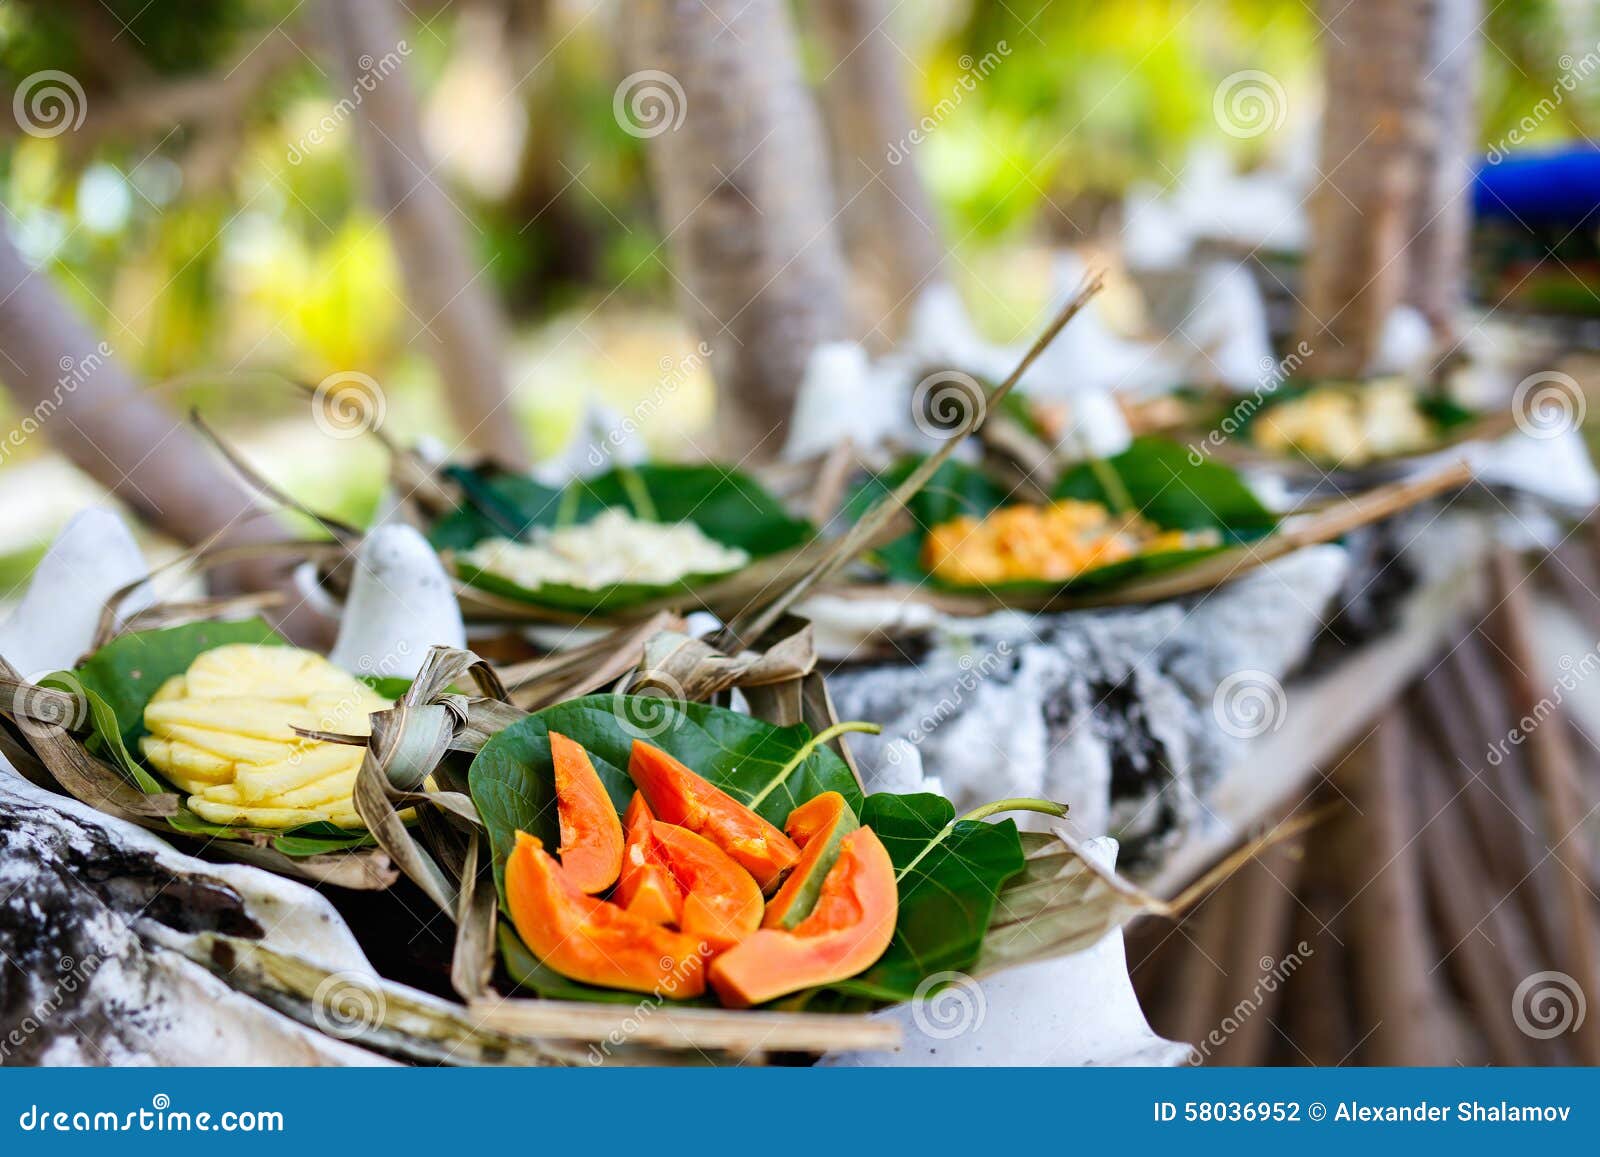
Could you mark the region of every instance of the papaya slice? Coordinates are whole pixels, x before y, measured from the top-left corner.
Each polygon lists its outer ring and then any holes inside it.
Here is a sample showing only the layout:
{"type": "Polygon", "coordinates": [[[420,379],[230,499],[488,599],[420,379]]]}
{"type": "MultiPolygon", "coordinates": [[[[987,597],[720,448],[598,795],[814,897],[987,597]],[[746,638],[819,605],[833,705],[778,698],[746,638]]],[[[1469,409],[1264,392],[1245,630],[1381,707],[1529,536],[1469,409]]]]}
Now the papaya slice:
{"type": "Polygon", "coordinates": [[[684,899],[682,890],[664,861],[654,829],[655,820],[642,793],[636,791],[624,816],[625,842],[621,869],[613,901],[642,918],[658,924],[677,924],[681,918],[684,899]]]}
{"type": "Polygon", "coordinates": [[[801,849],[802,856],[774,897],[766,905],[761,925],[767,928],[792,929],[812,912],[827,875],[836,861],[843,838],[860,827],[856,817],[841,793],[829,791],[821,794],[791,811],[785,826],[787,833],[801,849]]]}
{"type": "Polygon", "coordinates": [[[660,854],[683,892],[680,927],[685,934],[701,938],[713,951],[724,951],[755,931],[761,925],[764,903],[760,889],[751,875],[713,842],[683,827],[655,821],[654,832],[660,854]]]}
{"type": "Polygon", "coordinates": [[[597,894],[609,888],[618,880],[623,854],[623,832],[616,811],[583,746],[553,730],[549,735],[554,768],[560,836],[559,858],[571,881],[584,893],[597,894]]]}
{"type": "Polygon", "coordinates": [[[546,965],[570,979],[605,987],[675,998],[692,998],[703,993],[706,956],[699,939],[644,920],[619,906],[584,894],[567,870],[544,850],[540,839],[520,831],[505,870],[505,893],[514,928],[530,950],[546,965]]]}
{"type": "Polygon", "coordinates": [[[773,893],[784,873],[800,859],[800,849],[780,830],[662,750],[636,739],[630,752],[629,775],[643,793],[658,820],[687,829],[710,840],[753,876],[764,895],[773,893]]]}
{"type": "Polygon", "coordinates": [[[812,911],[791,930],[763,928],[713,959],[709,981],[724,1006],[739,1008],[760,1004],[805,988],[846,979],[869,967],[885,952],[893,937],[898,905],[893,863],[873,830],[863,827],[843,837],[833,866],[827,873],[812,911]]]}

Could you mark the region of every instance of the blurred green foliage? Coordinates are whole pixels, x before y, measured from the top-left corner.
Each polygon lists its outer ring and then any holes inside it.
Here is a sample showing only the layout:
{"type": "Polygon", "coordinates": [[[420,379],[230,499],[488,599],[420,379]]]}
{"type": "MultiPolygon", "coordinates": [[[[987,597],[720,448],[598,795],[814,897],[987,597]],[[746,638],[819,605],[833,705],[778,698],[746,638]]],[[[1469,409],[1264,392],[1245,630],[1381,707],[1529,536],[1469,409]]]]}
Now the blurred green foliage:
{"type": "MultiPolygon", "coordinates": [[[[40,69],[63,69],[83,86],[89,111],[84,130],[46,139],[13,134],[0,151],[0,200],[27,255],[52,267],[59,283],[123,357],[150,378],[266,366],[314,380],[335,369],[358,369],[426,391],[430,376],[406,354],[410,319],[383,224],[362,207],[352,126],[341,123],[315,148],[303,143],[344,94],[314,56],[315,4],[286,0],[13,0],[0,6],[0,74],[9,90],[40,69]],[[245,53],[294,35],[305,41],[229,114],[172,125],[115,124],[129,93],[159,93],[180,82],[216,85],[220,110],[234,68],[245,53]]],[[[1031,239],[1077,240],[1132,179],[1171,183],[1196,139],[1225,143],[1251,164],[1284,134],[1240,143],[1216,133],[1211,105],[1220,79],[1243,68],[1268,70],[1286,90],[1292,128],[1310,124],[1317,104],[1317,16],[1300,0],[927,0],[896,11],[919,113],[959,93],[959,102],[914,156],[934,191],[951,243],[981,265],[985,253],[1031,239]],[[962,77],[987,59],[980,82],[965,91],[962,77]]],[[[670,308],[672,288],[652,211],[642,142],[621,129],[612,113],[623,5],[586,0],[481,3],[406,7],[409,67],[423,96],[431,140],[448,142],[440,168],[511,316],[528,325],[573,308],[670,308]],[[484,34],[483,12],[518,14],[517,35],[484,34]]],[[[1563,52],[1587,49],[1557,0],[1502,0],[1487,14],[1482,101],[1485,140],[1493,140],[1552,89],[1563,52]]],[[[231,388],[214,375],[184,388],[184,398],[253,415],[293,404],[264,390],[231,388]]],[[[1586,132],[1596,94],[1581,92],[1539,129],[1545,137],[1586,132]]],[[[808,41],[806,55],[817,78],[830,67],[808,41]]]]}

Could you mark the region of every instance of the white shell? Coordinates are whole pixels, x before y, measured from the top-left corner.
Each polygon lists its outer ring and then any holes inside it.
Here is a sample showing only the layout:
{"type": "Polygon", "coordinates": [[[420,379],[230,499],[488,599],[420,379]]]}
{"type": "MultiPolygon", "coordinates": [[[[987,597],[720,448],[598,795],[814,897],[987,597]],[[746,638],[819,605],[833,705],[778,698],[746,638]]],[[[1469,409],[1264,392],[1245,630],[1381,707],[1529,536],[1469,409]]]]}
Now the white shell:
{"type": "MultiPolygon", "coordinates": [[[[901,1025],[905,1042],[900,1052],[828,1054],[821,1063],[830,1067],[953,1066],[1001,1065],[1014,1066],[1181,1065],[1190,1060],[1191,1047],[1160,1038],[1150,1027],[1140,1007],[1128,973],[1121,930],[1110,933],[1091,948],[1071,956],[1019,967],[979,981],[951,973],[949,987],[924,1001],[894,1006],[874,1015],[901,1025]]],[[[1084,849],[1107,868],[1115,866],[1116,840],[1104,838],[1085,842],[1084,849]]]]}
{"type": "MultiPolygon", "coordinates": [[[[147,917],[132,926],[114,902],[94,899],[91,887],[78,887],[85,898],[71,931],[93,948],[51,963],[48,971],[17,969],[22,996],[37,988],[46,1008],[71,998],[72,1016],[41,1018],[31,1029],[43,1063],[80,1065],[125,1064],[382,1064],[383,1059],[301,1025],[225,985],[211,973],[173,953],[145,943],[147,917]],[[90,1034],[73,1025],[100,1026],[90,1034]]],[[[238,895],[269,946],[311,959],[332,971],[371,973],[371,966],[340,916],[320,893],[285,878],[247,866],[210,864],[181,854],[156,835],[25,781],[0,758],[0,809],[17,821],[4,840],[22,840],[14,854],[0,858],[0,892],[34,908],[38,920],[51,919],[36,900],[69,869],[73,858],[91,859],[108,853],[180,878],[213,881],[238,895]]],[[[96,508],[74,517],[41,561],[21,605],[0,631],[0,655],[34,673],[71,667],[89,646],[105,596],[148,571],[132,536],[116,515],[96,508]]]]}
{"type": "Polygon", "coordinates": [[[874,447],[910,427],[909,382],[898,382],[874,367],[865,350],[854,342],[836,342],[820,345],[811,354],[799,389],[782,458],[795,462],[825,453],[847,438],[862,447],[874,447]]]}
{"type": "Polygon", "coordinates": [[[337,665],[357,675],[415,677],[431,645],[464,647],[465,635],[461,615],[450,582],[435,551],[416,530],[408,526],[391,524],[374,529],[361,545],[336,644],[328,656],[337,665]]]}
{"type": "MultiPolygon", "coordinates": [[[[0,652],[25,678],[70,667],[91,647],[101,608],[113,593],[149,572],[138,545],[122,520],[108,509],[94,507],[73,516],[40,560],[24,597],[0,629],[0,652]]],[[[125,613],[136,612],[149,604],[149,590],[142,587],[121,604],[125,613]]]]}

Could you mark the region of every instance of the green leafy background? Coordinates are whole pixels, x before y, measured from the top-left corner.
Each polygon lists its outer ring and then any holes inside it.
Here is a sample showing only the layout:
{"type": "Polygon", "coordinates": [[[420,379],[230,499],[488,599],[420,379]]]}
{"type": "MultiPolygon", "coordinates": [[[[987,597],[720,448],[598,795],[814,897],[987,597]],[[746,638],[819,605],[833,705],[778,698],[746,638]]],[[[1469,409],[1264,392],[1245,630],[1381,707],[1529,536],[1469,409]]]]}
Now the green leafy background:
{"type": "MultiPolygon", "coordinates": [[[[703,704],[678,704],[652,697],[592,696],[550,707],[491,737],[470,767],[473,799],[490,835],[497,885],[504,901],[503,868],[519,829],[557,843],[557,815],[548,734],[552,729],[584,745],[619,812],[635,790],[625,771],[636,736],[661,748],[780,828],[793,808],[824,791],[840,791],[863,822],[878,832],[898,871],[918,862],[899,882],[899,913],[893,942],[878,963],[851,980],[783,998],[781,1006],[845,1009],[912,998],[921,979],[937,971],[968,969],[975,960],[1001,886],[1023,866],[1021,843],[1014,823],[956,822],[952,803],[934,794],[863,796],[848,766],[826,746],[816,748],[785,778],[780,771],[812,738],[805,726],[778,727],[729,710],[703,704]]],[[[501,947],[511,978],[541,995],[558,998],[637,1002],[637,994],[619,993],[567,980],[541,964],[507,927],[502,929],[501,947]]]]}

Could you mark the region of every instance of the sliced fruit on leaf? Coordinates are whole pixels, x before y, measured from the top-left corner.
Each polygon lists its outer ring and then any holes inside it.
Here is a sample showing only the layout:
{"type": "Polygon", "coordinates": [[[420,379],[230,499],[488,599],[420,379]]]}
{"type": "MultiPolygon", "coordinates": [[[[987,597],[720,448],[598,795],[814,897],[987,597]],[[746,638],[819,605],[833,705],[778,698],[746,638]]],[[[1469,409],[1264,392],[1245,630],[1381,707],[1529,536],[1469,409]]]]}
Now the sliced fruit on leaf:
{"type": "MultiPolygon", "coordinates": [[[[534,529],[589,522],[605,509],[626,509],[641,519],[668,524],[690,522],[718,543],[743,550],[756,560],[801,546],[815,533],[809,522],[790,516],[781,502],[751,477],[717,464],[646,464],[623,467],[555,489],[518,475],[460,470],[452,472],[470,499],[463,507],[441,518],[427,533],[435,548],[463,551],[490,537],[524,538],[534,529]]],[[[456,571],[467,583],[510,599],[580,611],[614,611],[674,593],[685,594],[723,574],[689,574],[672,583],[622,582],[595,589],[548,582],[536,588],[521,587],[503,576],[471,566],[458,557],[456,571]]]]}
{"type": "Polygon", "coordinates": [[[682,916],[683,894],[664,861],[654,829],[655,820],[642,793],[636,790],[624,817],[625,843],[617,887],[612,899],[630,912],[656,924],[677,924],[682,916]]]}
{"type": "Polygon", "coordinates": [[[584,747],[558,732],[549,733],[553,763],[560,836],[559,856],[562,865],[571,881],[584,893],[593,894],[605,891],[618,881],[623,855],[623,831],[614,807],[584,747]]]}
{"type": "MultiPolygon", "coordinates": [[[[1217,462],[1193,463],[1185,446],[1161,438],[1141,437],[1122,453],[1101,463],[1081,464],[1066,471],[1051,494],[1051,499],[1077,499],[1114,507],[1113,496],[1105,491],[1104,475],[1114,474],[1139,514],[1159,528],[1192,532],[1216,531],[1224,543],[1252,541],[1274,530],[1277,521],[1234,470],[1217,462]]],[[[907,504],[916,529],[874,551],[888,578],[918,584],[930,578],[921,553],[929,530],[965,514],[979,520],[1013,501],[1010,492],[974,465],[952,460],[943,464],[924,489],[907,504]]],[[[1093,567],[1067,580],[1017,580],[983,585],[991,595],[1028,595],[1072,588],[1087,589],[1185,565],[1216,552],[1221,546],[1197,546],[1192,548],[1152,550],[1118,562],[1093,567]]],[[[873,501],[909,477],[921,460],[909,456],[859,489],[846,508],[857,519],[873,501]]],[[[938,585],[964,591],[968,585],[935,579],[938,585]]]]}
{"type": "Polygon", "coordinates": [[[703,991],[705,958],[699,940],[635,916],[619,906],[584,894],[557,861],[544,851],[540,839],[520,832],[505,871],[506,896],[513,925],[526,945],[544,964],[570,979],[597,985],[672,998],[699,996],[703,991]]]}
{"type": "Polygon", "coordinates": [[[858,820],[843,796],[836,792],[825,792],[792,811],[785,826],[788,834],[802,850],[801,858],[776,894],[766,906],[761,926],[768,928],[791,929],[809,915],[815,906],[823,884],[838,855],[843,838],[859,828],[858,820]]]}
{"type": "Polygon", "coordinates": [[[731,1007],[749,1007],[803,989],[841,981],[871,966],[883,955],[893,938],[898,907],[895,871],[887,851],[871,828],[860,828],[843,839],[835,863],[826,876],[812,912],[789,931],[764,928],[714,959],[709,981],[722,1003],[731,1007]]]}
{"type": "Polygon", "coordinates": [[[683,892],[681,931],[704,941],[714,950],[721,951],[741,941],[761,925],[764,903],[762,894],[753,876],[710,840],[683,827],[656,821],[653,828],[660,854],[683,892]]]}
{"type": "Polygon", "coordinates": [[[636,739],[630,750],[628,772],[659,820],[689,829],[714,843],[753,876],[765,895],[775,890],[783,874],[800,859],[800,850],[782,831],[662,750],[636,739]]]}

